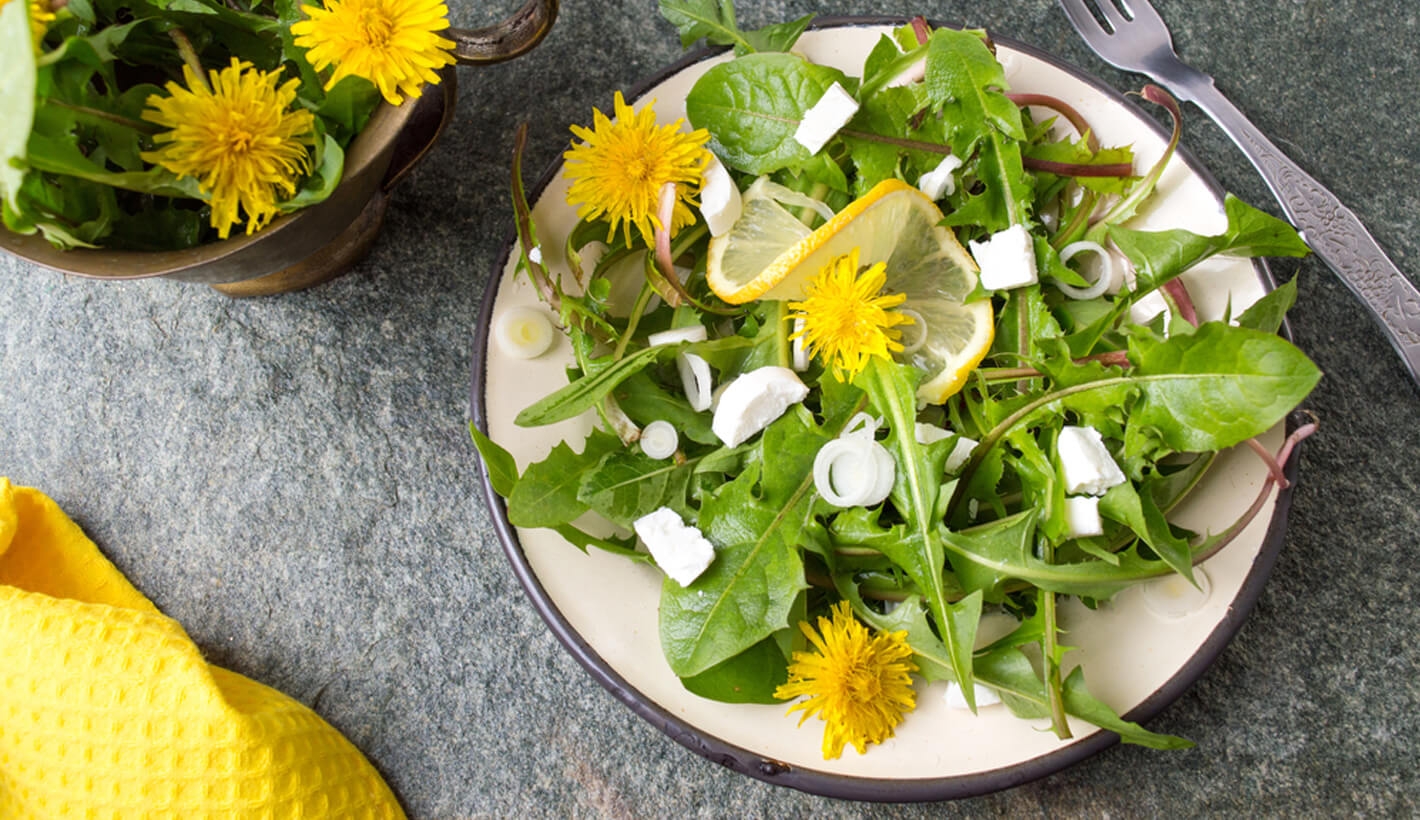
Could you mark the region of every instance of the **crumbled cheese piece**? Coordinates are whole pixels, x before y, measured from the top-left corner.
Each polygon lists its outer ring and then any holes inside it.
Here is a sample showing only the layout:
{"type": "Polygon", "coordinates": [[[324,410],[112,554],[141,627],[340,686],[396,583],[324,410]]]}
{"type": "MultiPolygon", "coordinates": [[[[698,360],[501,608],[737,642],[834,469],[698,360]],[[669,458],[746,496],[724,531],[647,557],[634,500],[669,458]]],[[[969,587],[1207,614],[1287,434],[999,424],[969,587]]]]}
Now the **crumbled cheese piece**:
{"type": "Polygon", "coordinates": [[[705,341],[708,337],[706,328],[702,325],[693,325],[685,327],[672,329],[655,333],[649,334],[647,338],[648,344],[653,347],[668,344],[705,341]]]}
{"type": "Polygon", "coordinates": [[[636,520],[633,525],[637,535],[646,546],[657,565],[671,578],[684,587],[688,586],[706,570],[714,559],[714,548],[698,528],[687,525],[676,512],[668,507],[663,507],[636,520]]]}
{"type": "Polygon", "coordinates": [[[1102,521],[1099,512],[1099,497],[1088,496],[1073,496],[1065,498],[1065,515],[1069,538],[1075,538],[1104,535],[1102,521]]]}
{"type": "Polygon", "coordinates": [[[982,287],[988,290],[1003,290],[1035,284],[1038,280],[1036,261],[1032,239],[1023,225],[1018,224],[996,233],[983,242],[969,241],[970,250],[980,270],[980,282],[982,287]]]}
{"type": "Polygon", "coordinates": [[[791,369],[775,366],[760,368],[742,375],[730,383],[720,395],[714,411],[711,430],[728,446],[737,446],[775,421],[792,405],[802,401],[808,394],[809,390],[791,369]]]}
{"type": "Polygon", "coordinates": [[[953,193],[955,189],[954,171],[962,166],[962,160],[955,155],[946,155],[934,169],[921,176],[918,181],[917,186],[923,193],[931,199],[936,200],[953,193]]]}
{"type": "Polygon", "coordinates": [[[836,82],[829,87],[815,104],[805,112],[793,138],[808,150],[809,154],[815,154],[845,125],[850,121],[859,108],[857,101],[836,82]]]}
{"type": "Polygon", "coordinates": [[[542,251],[540,245],[535,245],[528,251],[527,256],[530,261],[535,264],[542,264],[543,260],[542,251]]]}
{"type": "Polygon", "coordinates": [[[740,192],[729,173],[713,154],[704,172],[704,182],[700,192],[700,209],[712,236],[717,237],[727,233],[740,216],[742,211],[742,201],[740,192]]]}
{"type": "Polygon", "coordinates": [[[914,429],[914,436],[918,444],[927,445],[949,438],[953,433],[937,426],[925,423],[917,422],[914,429]]]}
{"type": "MultiPolygon", "coordinates": [[[[969,706],[966,702],[962,688],[954,681],[947,681],[944,699],[949,709],[968,710],[969,706]]],[[[975,701],[978,708],[998,704],[1002,701],[996,691],[973,681],[975,701]]]]}
{"type": "Polygon", "coordinates": [[[1124,483],[1126,478],[1103,443],[1102,435],[1092,427],[1064,426],[1057,440],[1057,453],[1064,475],[1066,495],[1102,495],[1111,487],[1124,483]]]}

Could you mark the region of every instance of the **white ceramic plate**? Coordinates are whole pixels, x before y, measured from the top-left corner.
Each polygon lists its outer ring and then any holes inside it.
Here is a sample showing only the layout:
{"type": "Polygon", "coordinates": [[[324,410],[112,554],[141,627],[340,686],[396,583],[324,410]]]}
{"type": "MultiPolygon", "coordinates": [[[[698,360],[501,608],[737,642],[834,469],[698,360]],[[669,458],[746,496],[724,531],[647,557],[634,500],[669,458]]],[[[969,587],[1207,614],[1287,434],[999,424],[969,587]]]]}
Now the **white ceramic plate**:
{"type": "MultiPolygon", "coordinates": [[[[955,798],[1002,789],[1051,773],[1118,741],[1116,735],[1072,722],[1073,739],[1060,741],[1039,722],[1018,719],[998,704],[975,714],[947,707],[942,684],[919,685],[917,709],[899,726],[895,737],[861,755],[847,748],[839,761],[821,758],[821,724],[813,720],[801,727],[784,705],[726,705],[689,694],[665,664],[658,641],[657,610],[662,577],[658,570],[593,550],[585,555],[549,531],[514,529],[484,477],[485,493],[514,570],[548,624],[591,674],[637,713],[692,750],[748,775],[813,792],[856,799],[896,801],[955,798]]],[[[1064,623],[1077,650],[1066,656],[1067,667],[1083,663],[1091,692],[1131,719],[1147,720],[1195,680],[1236,632],[1264,582],[1280,544],[1289,496],[1275,496],[1240,537],[1202,566],[1212,588],[1207,598],[1183,615],[1159,615],[1141,588],[1129,589],[1095,612],[1072,602],[1064,608],[1064,623]]],[[[514,279],[509,240],[480,315],[472,388],[473,415],[477,425],[514,455],[521,471],[564,439],[580,445],[593,424],[592,414],[541,429],[518,428],[512,420],[520,410],[563,384],[570,351],[565,339],[536,361],[510,360],[488,344],[488,329],[499,314],[513,306],[538,304],[525,276],[514,279]]],[[[1013,91],[1049,93],[1070,103],[1095,127],[1103,144],[1133,144],[1138,168],[1149,168],[1167,145],[1161,129],[1123,97],[1033,48],[997,38],[996,45],[1013,91]]],[[[1131,227],[1183,227],[1214,234],[1225,225],[1220,194],[1200,166],[1180,153],[1159,183],[1159,193],[1131,227]]],[[[1250,452],[1225,453],[1174,520],[1194,530],[1218,532],[1240,517],[1264,483],[1265,470],[1250,452]]],[[[1202,317],[1219,317],[1230,299],[1236,312],[1270,288],[1265,267],[1231,259],[1205,264],[1185,276],[1202,317]]],[[[880,35],[902,21],[837,20],[805,34],[795,51],[859,77],[865,57],[880,35]]],[[[668,70],[638,95],[636,107],[653,98],[662,123],[684,118],[684,98],[698,77],[723,56],[700,56],[668,70]]],[[[564,237],[576,222],[558,162],[532,193],[534,218],[542,237],[564,237]]],[[[554,271],[566,269],[558,239],[544,246],[545,260],[554,271]]],[[[1276,429],[1264,441],[1275,450],[1283,435],[1276,429]]]]}

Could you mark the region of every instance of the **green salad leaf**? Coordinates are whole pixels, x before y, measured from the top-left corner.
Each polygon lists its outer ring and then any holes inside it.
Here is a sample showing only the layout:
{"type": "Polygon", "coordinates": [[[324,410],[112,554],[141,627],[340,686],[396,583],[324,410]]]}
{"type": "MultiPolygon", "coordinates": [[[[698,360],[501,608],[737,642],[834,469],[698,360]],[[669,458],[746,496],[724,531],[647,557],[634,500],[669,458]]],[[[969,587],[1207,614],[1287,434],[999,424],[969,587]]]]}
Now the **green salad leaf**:
{"type": "Polygon", "coordinates": [[[475,441],[515,526],[549,528],[583,551],[594,547],[653,567],[678,545],[628,536],[643,517],[667,508],[714,547],[707,569],[682,584],[671,566],[659,592],[658,635],[665,662],[690,693],[728,703],[773,703],[835,665],[806,661],[852,639],[838,622],[847,613],[877,641],[911,653],[920,681],[949,681],[974,710],[979,687],[996,693],[1015,716],[1048,722],[1062,740],[1080,720],[1152,749],[1187,749],[1188,740],[1147,731],[1090,693],[1072,655],[1066,597],[1092,608],[1140,582],[1166,577],[1194,578],[1194,566],[1235,537],[1262,505],[1216,532],[1197,534],[1169,520],[1225,449],[1251,442],[1279,425],[1319,383],[1320,369],[1279,332],[1298,292],[1291,281],[1242,310],[1200,320],[1181,275],[1213,256],[1300,256],[1308,249],[1288,225],[1228,195],[1221,234],[1137,230],[1125,224],[1151,196],[1180,133],[1177,104],[1152,86],[1143,93],[1176,119],[1165,160],[1136,173],[1132,146],[1102,145],[1066,100],[1012,92],[984,32],[933,29],[921,18],[877,39],[858,77],[787,52],[808,18],[749,32],[740,29],[731,0],[660,0],[683,42],[733,46],[737,57],[710,65],[686,96],[687,117],[743,193],[761,177],[786,189],[792,208],[745,207],[733,232],[712,237],[710,212],[652,242],[615,235],[590,217],[556,240],[567,250],[568,275],[532,258],[539,234],[521,185],[521,151],[514,154],[514,191],[521,266],[561,321],[572,348],[566,384],[520,411],[515,424],[534,427],[593,413],[600,424],[580,447],[564,441],[519,474],[510,454],[475,431],[475,441]],[[1025,228],[1039,281],[966,295],[991,301],[993,340],[960,389],[934,405],[919,403],[920,357],[909,348],[921,313],[900,326],[881,318],[920,297],[894,278],[921,244],[900,241],[885,257],[883,288],[858,271],[838,303],[822,294],[836,285],[826,273],[813,278],[803,300],[721,303],[711,274],[730,237],[753,244],[766,265],[835,212],[885,180],[917,181],[952,164],[949,184],[929,194],[958,244],[1025,228]],[[794,138],[806,112],[837,82],[860,106],[847,124],[813,155],[794,138]],[[766,366],[807,397],[786,407],[725,398],[728,384],[766,366]],[[1093,252],[1126,256],[1136,275],[1115,293],[1062,248],[1084,237],[1113,242],[1093,252]],[[1092,483],[1074,479],[1061,446],[1066,426],[1090,428],[1112,467],[1092,483]],[[836,360],[809,323],[820,309],[839,321],[832,342],[850,351],[836,360]],[[705,329],[706,340],[652,346],[651,333],[671,328],[705,329]],[[986,614],[1015,616],[1016,629],[992,642],[980,635],[986,614]],[[632,269],[634,305],[613,313],[610,293],[632,269]],[[1137,300],[1158,290],[1166,313],[1136,322],[1137,300]],[[643,431],[662,421],[676,432],[662,449],[643,431]],[[724,421],[757,425],[746,439],[725,434],[724,421]],[[1039,121],[1030,113],[1043,107],[1059,114],[1039,121]]]}

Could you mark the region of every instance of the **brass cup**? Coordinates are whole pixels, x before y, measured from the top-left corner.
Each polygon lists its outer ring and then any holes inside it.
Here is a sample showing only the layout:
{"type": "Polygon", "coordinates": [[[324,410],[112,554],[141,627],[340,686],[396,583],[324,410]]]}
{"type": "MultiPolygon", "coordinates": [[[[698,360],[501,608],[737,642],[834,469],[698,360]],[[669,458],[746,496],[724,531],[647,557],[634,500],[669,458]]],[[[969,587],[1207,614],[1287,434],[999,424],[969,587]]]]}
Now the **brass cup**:
{"type": "MultiPolygon", "coordinates": [[[[159,277],[206,284],[231,297],[277,294],[310,287],[339,276],[367,254],[381,227],[389,193],[431,148],[453,116],[457,97],[457,75],[451,66],[442,71],[440,84],[396,107],[381,101],[366,126],[347,149],[343,177],[326,201],[281,217],[254,235],[240,235],[188,249],[156,252],[97,249],[59,250],[39,235],[21,236],[0,227],[0,249],[42,266],[70,275],[103,280],[124,280],[159,277]]],[[[484,65],[512,59],[534,48],[549,33],[559,9],[559,0],[528,0],[510,18],[482,29],[450,29],[443,33],[456,43],[454,55],[460,65],[484,65]]]]}

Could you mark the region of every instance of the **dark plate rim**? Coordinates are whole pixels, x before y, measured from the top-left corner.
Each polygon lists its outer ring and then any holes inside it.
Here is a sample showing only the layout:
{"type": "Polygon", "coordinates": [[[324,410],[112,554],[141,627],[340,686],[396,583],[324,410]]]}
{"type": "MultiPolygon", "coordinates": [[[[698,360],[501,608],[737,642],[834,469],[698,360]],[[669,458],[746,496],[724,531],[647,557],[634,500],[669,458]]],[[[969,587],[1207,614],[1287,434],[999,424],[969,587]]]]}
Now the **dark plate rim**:
{"type": "MultiPolygon", "coordinates": [[[[498,538],[518,580],[556,637],[593,678],[637,715],[680,744],[704,758],[761,781],[828,797],[871,802],[924,802],[966,798],[1008,789],[1056,773],[1119,743],[1118,735],[1103,729],[1065,748],[1010,766],[971,774],[936,778],[894,780],[843,775],[789,765],[713,737],[671,714],[616,673],[567,621],[533,572],[513,527],[508,522],[505,502],[493,489],[482,459],[474,456],[479,479],[498,538]]],[[[1181,696],[1216,660],[1241,627],[1261,593],[1283,543],[1292,497],[1291,488],[1279,489],[1264,541],[1231,607],[1198,650],[1170,679],[1123,717],[1134,722],[1148,721],[1181,696]]],[[[486,435],[485,367],[492,310],[517,236],[513,230],[502,246],[480,308],[471,365],[470,406],[473,424],[486,435]]],[[[1168,134],[1160,123],[1119,92],[1080,69],[1041,49],[992,33],[993,41],[1051,64],[1127,107],[1167,140],[1168,134]]],[[[724,52],[723,48],[703,48],[690,53],[636,85],[625,96],[633,104],[651,88],[693,64],[724,52]]],[[[847,28],[906,24],[910,18],[894,16],[835,16],[817,18],[810,29],[847,28]]],[[[1176,153],[1220,200],[1224,192],[1209,171],[1181,144],[1176,153]]],[[[529,202],[536,201],[562,167],[561,159],[552,162],[529,192],[529,202]]],[[[1264,259],[1253,262],[1266,290],[1276,286],[1264,259]]],[[[1285,473],[1292,486],[1296,483],[1298,458],[1289,459],[1285,473]]],[[[1295,428],[1295,418],[1288,418],[1287,430],[1295,428]]],[[[932,22],[933,27],[962,27],[932,22]]]]}

